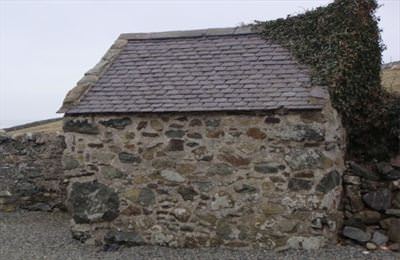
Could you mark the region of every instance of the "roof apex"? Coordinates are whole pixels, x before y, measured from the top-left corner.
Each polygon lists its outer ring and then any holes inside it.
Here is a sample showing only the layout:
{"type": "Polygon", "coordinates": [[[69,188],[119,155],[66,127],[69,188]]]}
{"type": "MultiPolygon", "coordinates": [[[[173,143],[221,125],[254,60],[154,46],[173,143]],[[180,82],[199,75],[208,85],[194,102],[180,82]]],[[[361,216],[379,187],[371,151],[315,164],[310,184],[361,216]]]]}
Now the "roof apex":
{"type": "Polygon", "coordinates": [[[119,36],[119,39],[134,40],[141,40],[158,39],[181,38],[187,38],[209,36],[236,35],[245,34],[249,34],[256,33],[252,26],[246,25],[248,26],[231,27],[221,28],[217,28],[199,29],[193,30],[171,31],[158,32],[142,33],[124,33],[119,36]]]}

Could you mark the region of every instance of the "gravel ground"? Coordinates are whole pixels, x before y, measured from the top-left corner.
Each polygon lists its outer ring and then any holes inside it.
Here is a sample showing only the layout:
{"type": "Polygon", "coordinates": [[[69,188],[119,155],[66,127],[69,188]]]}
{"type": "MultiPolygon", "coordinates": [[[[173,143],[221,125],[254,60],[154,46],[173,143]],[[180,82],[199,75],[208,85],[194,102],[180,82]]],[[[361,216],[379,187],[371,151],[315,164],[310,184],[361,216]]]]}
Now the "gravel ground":
{"type": "Polygon", "coordinates": [[[68,227],[68,216],[62,213],[54,213],[26,212],[23,211],[14,213],[0,213],[0,260],[29,259],[29,260],[44,259],[59,259],[63,260],[72,259],[80,259],[84,260],[97,259],[178,259],[202,260],[215,259],[221,260],[230,259],[308,259],[344,259],[348,260],[353,259],[400,259],[400,255],[392,252],[378,251],[366,254],[362,248],[356,247],[337,247],[320,250],[310,251],[299,251],[293,250],[277,253],[273,251],[261,250],[236,250],[218,249],[214,248],[210,249],[173,249],[162,247],[147,246],[143,247],[123,248],[115,252],[104,252],[95,247],[86,246],[72,239],[69,234],[68,227]]]}

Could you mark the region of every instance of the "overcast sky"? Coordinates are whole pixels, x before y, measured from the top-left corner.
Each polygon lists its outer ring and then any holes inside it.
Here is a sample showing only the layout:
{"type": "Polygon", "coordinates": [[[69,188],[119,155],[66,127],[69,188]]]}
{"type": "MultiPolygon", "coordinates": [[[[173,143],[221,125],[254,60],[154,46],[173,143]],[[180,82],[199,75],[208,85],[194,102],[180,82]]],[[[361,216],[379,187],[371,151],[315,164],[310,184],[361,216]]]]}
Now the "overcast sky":
{"type": "MultiPolygon", "coordinates": [[[[23,1],[14,0],[12,1],[0,0],[0,128],[22,123],[55,117],[65,95],[84,74],[88,70],[96,64],[120,33],[127,32],[147,32],[236,26],[242,23],[249,23],[255,20],[270,20],[300,13],[308,9],[328,4],[333,1],[320,0],[289,0],[227,1],[222,0],[198,1],[193,0],[179,1],[82,1],[41,1],[37,0],[23,1]]],[[[382,36],[387,49],[383,54],[384,62],[400,60],[400,0],[378,0],[382,6],[377,13],[381,17],[380,26],[383,31],[382,36]]]]}

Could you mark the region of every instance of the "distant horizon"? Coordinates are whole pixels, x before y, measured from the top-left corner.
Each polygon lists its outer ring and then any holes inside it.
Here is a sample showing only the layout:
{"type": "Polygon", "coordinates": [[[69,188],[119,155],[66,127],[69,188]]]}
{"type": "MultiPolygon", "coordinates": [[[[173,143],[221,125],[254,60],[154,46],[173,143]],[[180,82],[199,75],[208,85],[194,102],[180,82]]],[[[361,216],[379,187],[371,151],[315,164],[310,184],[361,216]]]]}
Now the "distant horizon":
{"type": "MultiPolygon", "coordinates": [[[[227,0],[219,1],[198,0],[184,1],[173,0],[163,1],[152,0],[146,1],[15,1],[1,0],[0,5],[0,74],[0,129],[61,116],[63,114],[56,114],[66,93],[75,86],[82,76],[98,62],[120,33],[155,32],[225,27],[232,27],[251,23],[256,20],[265,21],[299,14],[311,9],[329,4],[333,0],[316,0],[258,1],[254,0],[244,1],[227,0]]],[[[400,61],[400,1],[377,0],[381,6],[376,13],[380,17],[379,26],[382,30],[382,39],[387,48],[382,54],[384,63],[400,61]]]]}
{"type": "MultiPolygon", "coordinates": [[[[7,120],[1,120],[0,118],[0,129],[3,129],[12,127],[24,124],[26,123],[30,123],[30,121],[29,119],[25,120],[11,120],[13,119],[7,120]]],[[[36,122],[34,121],[33,121],[31,122],[36,122]]]]}
{"type": "Polygon", "coordinates": [[[35,123],[43,121],[56,119],[60,119],[64,116],[61,114],[57,117],[47,118],[36,120],[3,120],[5,121],[0,120],[0,129],[4,129],[16,127],[28,124],[35,123]]]}

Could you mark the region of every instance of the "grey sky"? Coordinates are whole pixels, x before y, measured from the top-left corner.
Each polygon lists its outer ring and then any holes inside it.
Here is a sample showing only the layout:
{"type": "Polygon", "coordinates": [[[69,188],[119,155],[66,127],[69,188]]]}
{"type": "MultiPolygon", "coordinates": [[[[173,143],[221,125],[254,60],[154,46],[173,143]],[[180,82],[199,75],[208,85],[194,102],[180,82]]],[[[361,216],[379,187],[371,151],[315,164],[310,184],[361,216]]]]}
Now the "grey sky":
{"type": "MultiPolygon", "coordinates": [[[[66,93],[83,75],[90,68],[95,65],[119,34],[123,32],[147,32],[236,26],[242,23],[249,23],[255,20],[270,20],[304,12],[307,9],[328,4],[333,1],[320,0],[304,1],[300,0],[228,1],[219,0],[203,1],[92,1],[10,1],[0,0],[0,128],[26,122],[55,117],[55,111],[59,108],[66,93]]],[[[381,19],[380,26],[383,31],[382,36],[387,49],[383,54],[384,62],[400,60],[400,0],[378,0],[382,7],[377,11],[381,19]]]]}

